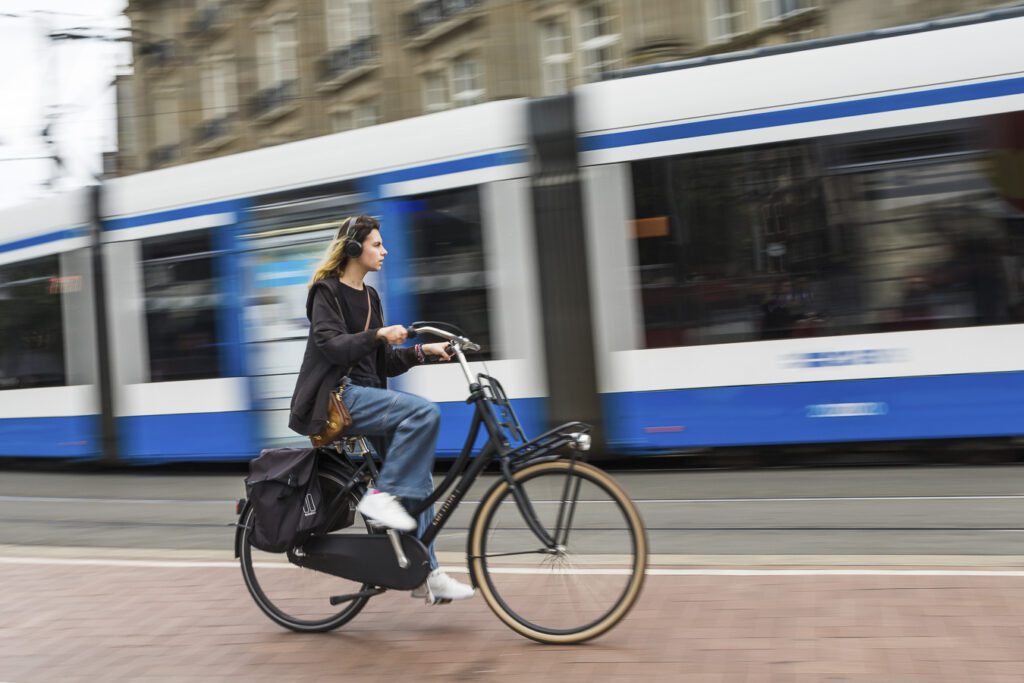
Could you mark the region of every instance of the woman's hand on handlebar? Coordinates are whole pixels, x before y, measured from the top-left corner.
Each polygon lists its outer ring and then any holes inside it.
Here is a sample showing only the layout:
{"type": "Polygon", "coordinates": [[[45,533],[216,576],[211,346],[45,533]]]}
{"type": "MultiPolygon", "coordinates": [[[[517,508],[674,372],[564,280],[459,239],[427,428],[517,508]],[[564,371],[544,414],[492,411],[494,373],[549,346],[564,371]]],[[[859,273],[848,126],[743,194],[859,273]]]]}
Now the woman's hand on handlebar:
{"type": "Polygon", "coordinates": [[[422,351],[425,356],[434,356],[439,361],[449,361],[452,356],[449,350],[449,342],[435,342],[437,343],[422,344],[422,351]]]}
{"type": "Polygon", "coordinates": [[[408,336],[408,332],[405,326],[399,325],[391,325],[391,326],[379,328],[376,334],[378,338],[386,340],[387,344],[396,345],[401,344],[405,342],[408,336]]]}

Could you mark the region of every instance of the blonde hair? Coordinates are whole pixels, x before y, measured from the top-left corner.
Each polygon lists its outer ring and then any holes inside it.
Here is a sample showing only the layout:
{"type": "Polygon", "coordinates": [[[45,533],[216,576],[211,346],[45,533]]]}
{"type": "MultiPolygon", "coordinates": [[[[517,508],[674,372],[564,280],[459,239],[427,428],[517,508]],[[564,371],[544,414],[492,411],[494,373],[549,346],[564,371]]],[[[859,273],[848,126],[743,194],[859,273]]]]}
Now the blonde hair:
{"type": "Polygon", "coordinates": [[[373,230],[380,230],[380,224],[374,217],[363,215],[347,217],[341,224],[334,238],[328,245],[321,260],[315,269],[308,286],[309,287],[326,278],[343,274],[350,258],[345,249],[345,245],[350,241],[362,244],[373,230]]]}

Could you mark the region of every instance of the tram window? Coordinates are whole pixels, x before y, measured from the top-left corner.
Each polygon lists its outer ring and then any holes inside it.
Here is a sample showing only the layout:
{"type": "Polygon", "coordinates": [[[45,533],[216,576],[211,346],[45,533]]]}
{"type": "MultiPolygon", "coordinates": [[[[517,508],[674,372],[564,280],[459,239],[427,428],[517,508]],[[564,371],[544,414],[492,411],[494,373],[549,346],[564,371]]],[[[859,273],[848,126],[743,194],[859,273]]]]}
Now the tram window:
{"type": "Polygon", "coordinates": [[[1012,164],[999,162],[1013,156],[1012,143],[1024,133],[1024,120],[1019,113],[943,124],[638,161],[631,164],[635,205],[634,226],[647,348],[789,338],[1024,322],[1024,205],[1013,185],[1012,164]]]}
{"type": "MultiPolygon", "coordinates": [[[[473,358],[484,360],[491,358],[488,298],[479,192],[476,187],[471,187],[408,198],[404,204],[409,216],[411,256],[409,263],[409,276],[405,290],[413,299],[414,314],[417,319],[447,322],[457,325],[472,340],[480,344],[482,352],[473,358]]],[[[385,225],[384,240],[387,245],[387,234],[385,225]]]]}
{"type": "Polygon", "coordinates": [[[58,386],[66,384],[61,300],[63,296],[73,296],[81,293],[81,284],[72,278],[62,279],[59,273],[59,261],[56,255],[30,261],[0,266],[0,390],[58,386]]]}
{"type": "Polygon", "coordinates": [[[325,247],[332,240],[329,235],[315,241],[254,250],[249,257],[251,280],[250,292],[246,303],[247,339],[260,342],[291,339],[305,339],[309,330],[309,322],[306,317],[306,302],[310,277],[324,254],[325,247]]]}
{"type": "Polygon", "coordinates": [[[214,254],[211,236],[207,231],[143,241],[143,273],[145,292],[145,306],[150,362],[150,377],[152,382],[209,378],[221,376],[217,339],[217,315],[220,304],[214,271],[214,254]]]}

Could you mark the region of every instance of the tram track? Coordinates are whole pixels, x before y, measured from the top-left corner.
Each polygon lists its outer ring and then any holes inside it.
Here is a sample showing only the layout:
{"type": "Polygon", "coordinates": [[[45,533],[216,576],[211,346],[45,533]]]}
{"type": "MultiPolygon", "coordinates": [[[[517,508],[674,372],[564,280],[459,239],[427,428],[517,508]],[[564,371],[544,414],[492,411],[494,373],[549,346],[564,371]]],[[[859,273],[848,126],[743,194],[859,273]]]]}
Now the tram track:
{"type": "MultiPolygon", "coordinates": [[[[893,468],[692,473],[684,472],[618,472],[614,473],[635,501],[646,524],[652,553],[682,555],[817,555],[1024,556],[1024,470],[1013,467],[984,468],[893,468]]],[[[237,477],[218,475],[189,476],[28,474],[16,472],[0,479],[0,544],[213,550],[230,548],[235,501],[244,494],[237,477]]],[[[439,538],[439,550],[464,555],[466,530],[489,481],[481,481],[469,494],[439,538]]],[[[611,506],[582,502],[592,532],[609,528],[611,506]]]]}

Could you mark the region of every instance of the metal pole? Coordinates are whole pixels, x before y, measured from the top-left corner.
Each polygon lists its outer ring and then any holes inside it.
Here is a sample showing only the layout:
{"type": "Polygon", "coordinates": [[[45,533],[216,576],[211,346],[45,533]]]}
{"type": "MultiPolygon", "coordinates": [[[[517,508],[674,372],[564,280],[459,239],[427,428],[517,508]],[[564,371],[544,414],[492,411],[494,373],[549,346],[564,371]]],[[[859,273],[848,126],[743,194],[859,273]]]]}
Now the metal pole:
{"type": "Polygon", "coordinates": [[[102,253],[102,214],[101,205],[103,188],[101,180],[89,188],[89,205],[93,290],[96,330],[97,362],[97,381],[100,403],[100,432],[101,462],[105,464],[116,464],[119,460],[118,442],[113,402],[113,383],[110,360],[104,271],[102,253]]]}
{"type": "Polygon", "coordinates": [[[603,413],[597,385],[597,358],[593,341],[594,329],[589,281],[583,202],[579,168],[574,95],[569,94],[530,101],[528,110],[531,157],[531,193],[536,244],[545,246],[537,251],[538,272],[542,296],[540,300],[549,399],[547,403],[549,426],[577,420],[590,423],[594,427],[591,460],[603,457],[605,449],[603,413]]]}

